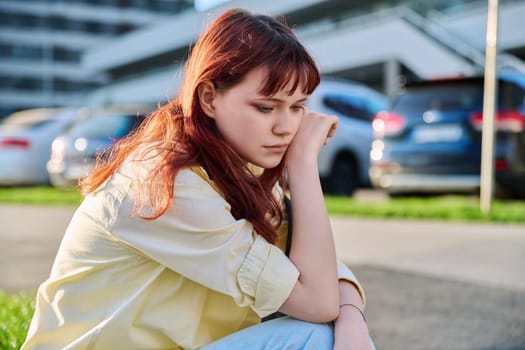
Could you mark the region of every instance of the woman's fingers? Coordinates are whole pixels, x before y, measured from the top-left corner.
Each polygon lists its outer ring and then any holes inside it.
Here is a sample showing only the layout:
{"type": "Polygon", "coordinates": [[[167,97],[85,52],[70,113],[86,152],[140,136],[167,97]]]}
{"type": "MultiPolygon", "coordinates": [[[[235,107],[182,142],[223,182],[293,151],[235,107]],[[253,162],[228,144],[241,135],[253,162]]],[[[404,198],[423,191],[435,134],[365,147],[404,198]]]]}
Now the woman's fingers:
{"type": "Polygon", "coordinates": [[[299,132],[307,133],[310,137],[315,136],[319,136],[315,138],[324,140],[328,137],[330,137],[334,134],[338,124],[338,117],[331,115],[327,115],[314,112],[308,112],[303,119],[299,132]]]}
{"type": "Polygon", "coordinates": [[[328,143],[329,139],[335,135],[338,125],[338,120],[336,117],[336,122],[333,124],[331,126],[329,130],[326,138],[323,145],[325,145],[328,143]]]}
{"type": "Polygon", "coordinates": [[[321,146],[326,144],[331,137],[335,134],[338,124],[338,117],[331,115],[327,115],[314,112],[309,112],[307,116],[303,120],[300,130],[303,129],[304,135],[310,142],[318,145],[317,151],[319,151],[321,146]]]}
{"type": "Polygon", "coordinates": [[[318,154],[322,146],[326,144],[331,137],[335,134],[338,124],[338,117],[331,115],[327,115],[310,111],[307,111],[303,117],[298,131],[293,140],[288,152],[288,158],[300,157],[302,158],[309,157],[317,159],[318,154]]]}

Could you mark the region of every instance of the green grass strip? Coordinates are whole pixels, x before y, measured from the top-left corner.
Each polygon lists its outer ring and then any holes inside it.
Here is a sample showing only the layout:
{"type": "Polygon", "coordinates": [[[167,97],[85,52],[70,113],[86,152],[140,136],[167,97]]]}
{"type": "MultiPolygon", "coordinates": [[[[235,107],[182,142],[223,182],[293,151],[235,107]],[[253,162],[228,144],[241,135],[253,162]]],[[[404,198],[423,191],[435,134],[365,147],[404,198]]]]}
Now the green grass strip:
{"type": "Polygon", "coordinates": [[[16,187],[0,188],[0,203],[7,204],[22,204],[67,205],[78,205],[81,201],[81,195],[78,189],[74,188],[59,188],[47,187],[41,186],[43,187],[16,187]]]}
{"type": "Polygon", "coordinates": [[[25,293],[21,293],[13,295],[8,295],[0,290],[0,349],[5,350],[18,350],[25,339],[34,310],[35,306],[34,301],[34,295],[30,295],[25,293]]]}
{"type": "Polygon", "coordinates": [[[349,197],[333,197],[327,196],[325,200],[329,214],[334,215],[379,218],[428,219],[450,221],[467,221],[513,223],[525,223],[525,201],[512,201],[494,200],[490,214],[485,215],[480,212],[479,198],[471,196],[447,196],[425,197],[390,198],[372,201],[357,200],[349,197]]]}
{"type": "MultiPolygon", "coordinates": [[[[493,201],[491,213],[487,215],[482,214],[479,207],[479,198],[475,196],[458,196],[401,197],[389,198],[388,196],[372,199],[327,196],[325,199],[329,215],[383,218],[427,219],[444,220],[513,223],[525,223],[525,200],[505,200],[497,199],[493,201]]],[[[81,201],[81,196],[78,189],[73,188],[33,187],[11,188],[0,188],[0,204],[68,205],[77,206],[81,201]]]]}

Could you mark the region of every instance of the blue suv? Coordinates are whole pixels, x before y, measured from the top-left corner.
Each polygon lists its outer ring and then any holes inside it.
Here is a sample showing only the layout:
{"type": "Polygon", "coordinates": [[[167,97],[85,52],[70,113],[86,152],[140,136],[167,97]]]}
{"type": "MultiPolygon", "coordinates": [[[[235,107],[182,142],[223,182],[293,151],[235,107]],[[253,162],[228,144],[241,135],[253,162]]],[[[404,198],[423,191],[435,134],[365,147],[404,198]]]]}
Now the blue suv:
{"type": "MultiPolygon", "coordinates": [[[[385,189],[389,194],[447,192],[474,192],[479,190],[480,180],[482,111],[483,107],[483,77],[445,79],[408,84],[394,102],[389,110],[378,113],[372,123],[375,136],[370,154],[371,165],[369,173],[373,186],[385,189]]],[[[525,197],[525,75],[514,71],[500,71],[498,78],[498,104],[496,112],[495,175],[497,190],[506,196],[525,197]]]]}

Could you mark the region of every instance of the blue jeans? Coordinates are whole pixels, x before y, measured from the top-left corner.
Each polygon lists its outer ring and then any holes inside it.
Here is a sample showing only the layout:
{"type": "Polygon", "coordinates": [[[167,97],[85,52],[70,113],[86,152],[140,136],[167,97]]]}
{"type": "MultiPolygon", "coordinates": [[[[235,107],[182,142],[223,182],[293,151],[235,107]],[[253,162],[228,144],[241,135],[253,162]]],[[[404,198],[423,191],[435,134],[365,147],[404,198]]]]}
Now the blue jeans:
{"type": "Polygon", "coordinates": [[[307,322],[287,317],[282,317],[253,326],[234,333],[216,341],[200,349],[203,350],[244,350],[248,349],[253,350],[333,350],[333,327],[329,324],[320,324],[307,322]]]}

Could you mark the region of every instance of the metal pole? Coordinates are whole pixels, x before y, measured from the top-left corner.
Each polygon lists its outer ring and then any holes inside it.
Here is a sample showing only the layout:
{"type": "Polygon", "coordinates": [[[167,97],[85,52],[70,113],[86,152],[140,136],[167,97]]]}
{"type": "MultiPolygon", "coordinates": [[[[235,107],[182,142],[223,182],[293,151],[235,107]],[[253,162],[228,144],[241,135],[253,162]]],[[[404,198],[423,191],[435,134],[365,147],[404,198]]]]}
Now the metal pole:
{"type": "Polygon", "coordinates": [[[394,58],[390,58],[385,63],[383,69],[383,88],[388,98],[389,105],[391,105],[394,98],[399,91],[399,87],[401,71],[400,63],[394,58]]]}
{"type": "Polygon", "coordinates": [[[491,205],[494,189],[494,141],[495,133],[494,129],[495,109],[497,102],[497,79],[496,64],[497,48],[498,26],[498,0],[488,0],[487,28],[486,34],[485,68],[484,81],[484,98],[483,109],[482,132],[482,149],[481,168],[480,191],[480,208],[482,213],[489,213],[491,209],[491,205]]]}

